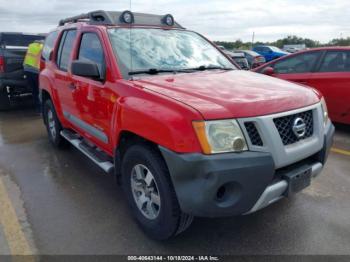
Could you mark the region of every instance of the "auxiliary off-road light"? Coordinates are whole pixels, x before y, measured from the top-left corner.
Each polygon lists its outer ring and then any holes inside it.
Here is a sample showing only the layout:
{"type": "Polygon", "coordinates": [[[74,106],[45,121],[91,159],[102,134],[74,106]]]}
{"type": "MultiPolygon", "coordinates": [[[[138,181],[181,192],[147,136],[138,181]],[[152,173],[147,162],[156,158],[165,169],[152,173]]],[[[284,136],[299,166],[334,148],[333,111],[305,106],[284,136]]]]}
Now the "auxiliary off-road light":
{"type": "Polygon", "coordinates": [[[175,22],[174,19],[174,17],[170,14],[168,14],[164,16],[162,20],[164,24],[166,24],[168,26],[173,26],[175,22]]]}
{"type": "Polygon", "coordinates": [[[121,21],[124,23],[128,24],[132,24],[134,21],[134,16],[132,12],[130,11],[124,11],[121,15],[121,21]]]}

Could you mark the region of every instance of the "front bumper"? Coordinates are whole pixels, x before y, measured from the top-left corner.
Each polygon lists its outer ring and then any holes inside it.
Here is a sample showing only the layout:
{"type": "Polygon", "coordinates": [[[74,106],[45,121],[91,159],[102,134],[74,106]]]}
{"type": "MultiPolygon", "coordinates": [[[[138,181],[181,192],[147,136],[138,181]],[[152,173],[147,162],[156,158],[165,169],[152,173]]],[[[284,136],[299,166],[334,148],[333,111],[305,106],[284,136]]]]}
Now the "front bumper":
{"type": "Polygon", "coordinates": [[[301,168],[309,167],[312,171],[311,176],[315,177],[321,172],[326,161],[332,144],[335,129],[333,125],[329,124],[326,129],[325,140],[322,150],[304,160],[279,170],[276,170],[272,155],[265,152],[248,152],[213,155],[191,154],[178,154],[164,148],[160,147],[163,156],[168,166],[171,177],[180,206],[183,212],[196,216],[205,217],[214,217],[231,216],[252,213],[277,201],[287,195],[288,182],[284,177],[290,173],[292,173],[301,168]]]}

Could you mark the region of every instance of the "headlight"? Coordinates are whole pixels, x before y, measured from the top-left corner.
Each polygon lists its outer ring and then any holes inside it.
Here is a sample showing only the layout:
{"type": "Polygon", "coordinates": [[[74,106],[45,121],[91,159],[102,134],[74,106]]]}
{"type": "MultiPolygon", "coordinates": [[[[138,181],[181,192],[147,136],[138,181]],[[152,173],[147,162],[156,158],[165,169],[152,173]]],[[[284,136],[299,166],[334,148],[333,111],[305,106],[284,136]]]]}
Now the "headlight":
{"type": "Polygon", "coordinates": [[[221,120],[219,121],[199,121],[193,122],[193,125],[200,143],[205,154],[211,154],[231,152],[240,152],[248,150],[246,141],[242,132],[236,120],[221,120]]]}
{"type": "Polygon", "coordinates": [[[326,126],[329,119],[328,109],[324,98],[322,98],[321,102],[323,114],[323,120],[324,126],[326,126]]]}

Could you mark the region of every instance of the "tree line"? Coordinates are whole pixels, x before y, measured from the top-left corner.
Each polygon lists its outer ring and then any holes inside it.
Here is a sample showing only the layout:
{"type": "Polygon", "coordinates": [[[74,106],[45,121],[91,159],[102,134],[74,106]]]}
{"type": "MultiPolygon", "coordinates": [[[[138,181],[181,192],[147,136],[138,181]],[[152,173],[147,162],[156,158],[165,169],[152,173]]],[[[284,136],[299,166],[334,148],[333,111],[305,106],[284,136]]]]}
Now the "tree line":
{"type": "MultiPolygon", "coordinates": [[[[272,42],[256,42],[253,44],[254,46],[259,45],[267,45],[276,46],[282,49],[284,45],[303,44],[307,45],[306,46],[306,47],[311,48],[327,46],[350,46],[350,37],[333,39],[327,43],[323,43],[308,38],[304,38],[293,35],[294,36],[289,36],[279,40],[272,42]]],[[[249,42],[243,42],[243,41],[239,39],[233,42],[221,41],[214,41],[217,45],[221,45],[225,47],[225,48],[229,50],[236,49],[251,49],[253,43],[249,42]]]]}

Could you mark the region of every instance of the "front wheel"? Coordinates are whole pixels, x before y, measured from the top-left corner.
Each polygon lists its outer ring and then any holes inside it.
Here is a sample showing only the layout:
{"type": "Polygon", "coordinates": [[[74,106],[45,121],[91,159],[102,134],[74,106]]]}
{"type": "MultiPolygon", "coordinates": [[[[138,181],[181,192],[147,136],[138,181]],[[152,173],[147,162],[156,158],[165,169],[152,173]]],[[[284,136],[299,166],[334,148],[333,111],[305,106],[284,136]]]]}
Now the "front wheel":
{"type": "Polygon", "coordinates": [[[167,167],[162,157],[158,151],[151,146],[142,144],[132,146],[128,149],[122,161],[122,185],[133,214],[138,223],[148,236],[154,239],[163,240],[170,238],[182,232],[189,227],[193,219],[193,217],[182,212],[178,203],[177,199],[170,177],[167,167]]]}

